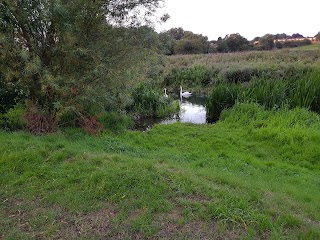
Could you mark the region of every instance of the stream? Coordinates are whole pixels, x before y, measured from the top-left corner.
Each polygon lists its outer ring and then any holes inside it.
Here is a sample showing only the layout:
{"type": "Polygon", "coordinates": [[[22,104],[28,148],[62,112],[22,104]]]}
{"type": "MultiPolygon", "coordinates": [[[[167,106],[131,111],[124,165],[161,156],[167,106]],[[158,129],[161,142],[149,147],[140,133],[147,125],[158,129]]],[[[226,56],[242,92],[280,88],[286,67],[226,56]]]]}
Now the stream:
{"type": "Polygon", "coordinates": [[[191,96],[191,97],[179,99],[180,101],[180,110],[178,114],[174,114],[174,115],[168,118],[160,119],[151,119],[153,118],[144,119],[138,123],[135,127],[135,129],[142,130],[144,131],[149,129],[155,124],[171,124],[177,122],[187,123],[200,124],[204,124],[208,123],[206,117],[206,110],[205,106],[206,98],[202,97],[195,96],[191,96]]]}

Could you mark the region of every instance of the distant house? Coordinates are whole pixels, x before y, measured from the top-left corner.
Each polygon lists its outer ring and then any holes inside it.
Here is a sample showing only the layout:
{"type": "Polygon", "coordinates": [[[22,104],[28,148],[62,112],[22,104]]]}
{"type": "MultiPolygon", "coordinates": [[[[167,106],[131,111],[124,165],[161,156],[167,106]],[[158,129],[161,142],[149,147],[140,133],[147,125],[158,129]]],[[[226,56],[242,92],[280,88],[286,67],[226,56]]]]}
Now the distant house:
{"type": "Polygon", "coordinates": [[[310,40],[311,42],[315,42],[317,41],[316,37],[304,37],[302,38],[289,38],[275,39],[274,42],[286,42],[299,41],[310,40]]]}
{"type": "MultiPolygon", "coordinates": [[[[279,42],[295,42],[299,41],[310,40],[312,42],[319,42],[316,37],[304,37],[302,38],[284,38],[274,39],[274,43],[279,42]]],[[[260,42],[258,41],[254,41],[254,43],[252,44],[256,45],[260,42]]]]}

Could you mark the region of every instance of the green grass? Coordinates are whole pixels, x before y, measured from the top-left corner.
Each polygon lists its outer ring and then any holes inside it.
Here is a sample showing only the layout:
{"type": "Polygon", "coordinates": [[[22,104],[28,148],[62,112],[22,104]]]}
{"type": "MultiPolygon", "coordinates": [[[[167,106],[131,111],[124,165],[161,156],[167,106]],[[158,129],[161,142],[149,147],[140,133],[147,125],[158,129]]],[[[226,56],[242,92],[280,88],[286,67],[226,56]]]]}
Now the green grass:
{"type": "Polygon", "coordinates": [[[319,50],[320,52],[320,42],[315,42],[317,43],[313,43],[310,45],[302,46],[300,47],[294,48],[291,50],[319,50]]]}
{"type": "Polygon", "coordinates": [[[303,109],[272,111],[268,111],[255,104],[238,104],[233,108],[222,114],[222,120],[214,125],[189,125],[177,123],[170,125],[158,125],[146,133],[131,131],[116,135],[106,134],[100,137],[93,137],[74,130],[46,136],[35,136],[18,132],[12,133],[0,132],[0,237],[7,239],[272,239],[320,239],[320,147],[320,117],[303,109]]]}

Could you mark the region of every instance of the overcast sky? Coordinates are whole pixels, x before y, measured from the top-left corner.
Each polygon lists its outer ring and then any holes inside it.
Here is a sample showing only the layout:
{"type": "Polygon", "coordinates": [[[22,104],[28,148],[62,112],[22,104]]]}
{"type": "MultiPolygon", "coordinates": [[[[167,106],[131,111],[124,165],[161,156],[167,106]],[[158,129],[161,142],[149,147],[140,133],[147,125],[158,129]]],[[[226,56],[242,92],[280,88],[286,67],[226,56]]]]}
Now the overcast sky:
{"type": "Polygon", "coordinates": [[[165,23],[155,26],[158,32],[167,30],[174,27],[181,27],[186,30],[206,36],[211,40],[217,40],[218,36],[225,37],[227,34],[238,33],[250,40],[257,36],[262,36],[268,33],[272,34],[283,33],[290,35],[294,33],[299,33],[305,36],[315,36],[320,30],[320,0],[248,0],[165,0],[165,7],[159,11],[159,14],[165,12],[170,15],[170,19],[165,23]]]}

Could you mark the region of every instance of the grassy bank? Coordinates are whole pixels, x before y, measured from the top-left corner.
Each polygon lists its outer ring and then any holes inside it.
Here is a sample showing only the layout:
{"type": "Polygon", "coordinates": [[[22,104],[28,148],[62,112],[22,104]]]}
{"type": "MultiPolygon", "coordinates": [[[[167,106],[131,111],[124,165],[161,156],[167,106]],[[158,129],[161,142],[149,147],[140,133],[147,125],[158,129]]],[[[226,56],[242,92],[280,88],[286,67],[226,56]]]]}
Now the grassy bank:
{"type": "Polygon", "coordinates": [[[302,46],[292,49],[293,50],[316,50],[320,51],[320,42],[314,42],[316,43],[312,43],[311,45],[302,46]]]}
{"type": "Polygon", "coordinates": [[[214,125],[187,125],[181,124],[159,125],[147,132],[127,132],[116,136],[107,134],[98,138],[72,131],[45,136],[37,137],[24,133],[11,133],[1,132],[0,137],[0,191],[1,201],[0,236],[5,239],[217,239],[320,239],[320,192],[319,185],[320,161],[320,121],[319,116],[302,109],[274,111],[268,111],[257,105],[252,104],[236,105],[236,106],[221,116],[221,121],[214,125]]]}

